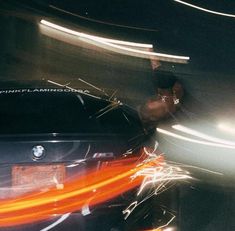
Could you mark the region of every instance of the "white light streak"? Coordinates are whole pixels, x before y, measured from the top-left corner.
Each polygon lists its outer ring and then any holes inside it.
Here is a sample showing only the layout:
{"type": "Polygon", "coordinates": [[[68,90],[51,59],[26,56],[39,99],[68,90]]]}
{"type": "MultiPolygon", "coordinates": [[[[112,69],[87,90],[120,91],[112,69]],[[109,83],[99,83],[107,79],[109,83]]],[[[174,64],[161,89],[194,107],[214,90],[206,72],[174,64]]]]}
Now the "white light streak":
{"type": "Polygon", "coordinates": [[[159,145],[160,144],[156,141],[155,140],[154,149],[151,151],[150,151],[145,147],[144,146],[144,151],[147,156],[151,157],[155,157],[158,155],[155,153],[159,145]]]}
{"type": "Polygon", "coordinates": [[[122,46],[114,44],[104,41],[100,40],[99,42],[106,45],[116,49],[125,51],[135,53],[141,55],[143,55],[139,57],[148,58],[152,58],[150,59],[156,58],[163,61],[169,61],[174,60],[175,62],[179,61],[183,62],[187,62],[190,58],[186,56],[180,56],[167,54],[161,53],[159,53],[148,51],[139,50],[122,46]]]}
{"type": "Polygon", "coordinates": [[[171,227],[167,227],[175,218],[177,216],[172,215],[172,217],[166,224],[159,227],[156,229],[160,231],[162,228],[162,231],[174,231],[175,229],[171,227]],[[168,228],[163,228],[166,227],[168,228]]]}
{"type": "Polygon", "coordinates": [[[221,12],[211,10],[201,7],[195,5],[179,0],[174,0],[174,1],[187,6],[203,11],[209,13],[221,16],[230,17],[235,18],[235,15],[233,14],[229,14],[221,12]]]}
{"type": "MultiPolygon", "coordinates": [[[[174,125],[171,127],[179,131],[195,136],[206,140],[211,141],[215,143],[219,143],[227,145],[235,146],[235,142],[230,141],[226,140],[211,136],[205,134],[192,129],[186,127],[178,124],[176,125],[174,125]]],[[[235,133],[235,130],[234,131],[235,133]]]]}
{"type": "Polygon", "coordinates": [[[67,213],[67,214],[62,215],[58,220],[46,227],[40,230],[41,231],[47,231],[52,229],[61,223],[69,217],[71,213],[67,213]]]}
{"type": "Polygon", "coordinates": [[[195,143],[201,144],[214,147],[226,148],[231,149],[235,149],[235,146],[231,146],[218,143],[209,142],[205,141],[202,141],[190,138],[180,135],[176,134],[160,128],[157,128],[157,130],[158,132],[175,138],[190,142],[195,143]]]}
{"type": "Polygon", "coordinates": [[[163,231],[172,231],[177,230],[173,227],[170,227],[163,229],[163,231]]]}
{"type": "Polygon", "coordinates": [[[123,45],[128,46],[138,47],[143,48],[153,48],[153,45],[151,44],[138,43],[126,41],[112,39],[101,37],[91,35],[80,32],[75,31],[62,26],[60,26],[58,25],[45,20],[40,20],[41,24],[45,25],[58,30],[71,34],[77,36],[94,40],[103,41],[105,41],[111,43],[123,45]]]}
{"type": "Polygon", "coordinates": [[[167,164],[162,166],[149,168],[144,169],[136,173],[135,177],[140,176],[144,176],[144,179],[141,185],[137,195],[140,195],[144,190],[150,186],[155,186],[155,195],[159,194],[162,190],[165,191],[166,186],[165,184],[161,184],[157,185],[159,183],[174,181],[179,180],[187,179],[191,179],[191,177],[187,174],[185,174],[185,171],[178,167],[176,167],[172,165],[167,165],[167,164]]]}
{"type": "Polygon", "coordinates": [[[187,56],[182,56],[160,53],[158,53],[150,51],[142,50],[143,48],[150,49],[152,48],[152,44],[147,44],[130,42],[124,41],[105,38],[91,35],[76,31],[67,28],[50,22],[42,19],[40,22],[43,25],[57,30],[71,35],[79,37],[82,40],[90,43],[97,46],[101,46],[102,48],[111,50],[112,51],[127,55],[130,55],[143,58],[152,59],[156,59],[162,61],[183,63],[187,63],[187,62],[190,58],[187,56]]]}
{"type": "MultiPolygon", "coordinates": [[[[143,203],[150,198],[155,195],[155,196],[158,195],[168,189],[175,184],[175,182],[179,180],[183,180],[192,179],[188,172],[184,170],[177,165],[169,164],[165,162],[166,163],[163,163],[159,166],[149,167],[141,170],[136,173],[132,178],[139,177],[139,176],[143,177],[143,180],[141,185],[137,193],[137,200],[133,201],[124,211],[123,209],[124,218],[127,219],[132,212],[141,204],[143,203]],[[138,200],[138,195],[139,197],[141,193],[141,200],[138,200]],[[144,194],[144,198],[142,197],[144,194]],[[145,193],[148,192],[147,194],[145,193]]],[[[172,213],[168,211],[168,213],[172,216],[167,223],[153,230],[159,230],[166,227],[175,219],[175,215],[172,213]]],[[[153,154],[149,156],[153,156],[153,154]]]]}

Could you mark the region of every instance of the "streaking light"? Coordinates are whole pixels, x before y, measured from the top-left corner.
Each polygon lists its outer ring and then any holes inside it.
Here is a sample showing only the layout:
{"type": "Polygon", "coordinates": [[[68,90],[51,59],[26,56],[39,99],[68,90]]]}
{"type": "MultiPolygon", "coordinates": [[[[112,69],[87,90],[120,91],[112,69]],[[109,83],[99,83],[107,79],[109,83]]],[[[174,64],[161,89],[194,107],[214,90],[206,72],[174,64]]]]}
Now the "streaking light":
{"type": "Polygon", "coordinates": [[[69,181],[64,183],[64,187],[60,189],[52,188],[47,191],[34,192],[19,196],[13,199],[9,199],[1,200],[0,207],[0,227],[5,227],[29,223],[43,220],[63,214],[69,213],[80,210],[87,205],[92,206],[104,202],[140,185],[143,179],[141,175],[137,176],[133,178],[132,176],[142,169],[157,166],[163,164],[163,158],[162,156],[143,163],[143,162],[135,157],[111,162],[100,169],[91,171],[86,175],[74,178],[69,181]]]}
{"type": "Polygon", "coordinates": [[[201,144],[214,147],[226,148],[231,149],[235,149],[235,146],[233,146],[217,143],[210,142],[204,141],[199,140],[190,138],[180,135],[176,134],[177,133],[170,132],[166,130],[159,128],[157,128],[157,130],[158,132],[175,138],[190,142],[195,143],[201,144]]]}
{"type": "Polygon", "coordinates": [[[152,44],[146,44],[123,41],[105,38],[91,35],[75,31],[59,25],[50,22],[45,20],[40,20],[41,24],[50,28],[75,36],[79,37],[81,41],[82,40],[88,43],[116,52],[127,55],[144,58],[151,59],[156,59],[162,61],[181,63],[187,63],[187,62],[190,58],[187,56],[180,56],[161,53],[155,53],[157,52],[148,51],[152,48],[152,44]],[[143,49],[147,49],[149,50],[147,51],[143,49]]]}
{"type": "Polygon", "coordinates": [[[151,44],[147,44],[131,42],[119,40],[112,39],[101,37],[91,35],[80,32],[75,31],[62,26],[60,26],[58,25],[45,20],[41,20],[40,23],[42,24],[58,30],[71,34],[77,36],[90,39],[99,41],[103,41],[111,43],[123,45],[128,46],[138,47],[143,48],[153,48],[153,45],[151,44]]]}
{"type": "MultiPolygon", "coordinates": [[[[124,211],[123,209],[124,218],[127,219],[134,210],[141,204],[153,196],[159,195],[165,191],[173,185],[178,181],[192,179],[188,172],[183,169],[177,165],[171,164],[164,162],[162,165],[149,167],[141,170],[134,175],[133,174],[133,179],[136,177],[142,176],[144,177],[140,187],[137,193],[137,199],[130,204],[124,211]]],[[[167,213],[170,215],[170,219],[164,224],[152,230],[162,231],[174,220],[176,216],[170,211],[164,210],[164,214],[167,213]]],[[[144,149],[145,154],[150,158],[156,158],[159,154],[156,153],[158,143],[156,142],[152,153],[148,150],[144,149]]]]}
{"type": "Polygon", "coordinates": [[[149,187],[149,186],[158,185],[155,190],[155,195],[159,194],[161,191],[166,189],[166,185],[162,184],[157,185],[159,184],[156,183],[163,182],[168,182],[178,180],[187,179],[191,179],[191,178],[187,173],[186,175],[182,169],[178,167],[174,167],[173,165],[164,165],[166,166],[161,166],[149,168],[146,168],[138,172],[137,172],[135,176],[144,176],[144,180],[143,180],[140,188],[137,195],[140,195],[144,190],[145,189],[149,187]]]}
{"type": "Polygon", "coordinates": [[[42,229],[39,231],[47,231],[52,229],[61,223],[69,217],[71,213],[67,213],[67,214],[62,215],[57,221],[42,229]]]}
{"type": "Polygon", "coordinates": [[[203,11],[209,13],[222,16],[235,18],[235,15],[233,14],[229,14],[221,12],[211,10],[201,7],[195,5],[179,0],[174,0],[174,1],[187,6],[203,11]]]}
{"type": "MultiPolygon", "coordinates": [[[[230,141],[226,140],[211,136],[205,134],[192,129],[186,127],[178,124],[176,125],[174,125],[171,127],[177,130],[194,136],[210,141],[217,143],[219,143],[227,145],[235,146],[235,142],[230,141]]],[[[235,134],[235,129],[234,132],[235,134]]]]}
{"type": "Polygon", "coordinates": [[[144,230],[147,231],[175,231],[176,229],[172,227],[169,227],[165,228],[161,229],[163,228],[157,228],[149,230],[144,230]]]}
{"type": "Polygon", "coordinates": [[[149,51],[146,51],[130,48],[114,44],[101,40],[97,42],[99,42],[110,47],[110,48],[114,48],[111,50],[114,51],[124,54],[132,55],[130,53],[134,56],[145,58],[149,59],[149,58],[163,61],[167,61],[171,62],[171,61],[183,63],[187,62],[190,58],[186,56],[181,56],[166,54],[162,53],[158,53],[149,51]],[[124,52],[121,52],[122,50],[124,52]]]}

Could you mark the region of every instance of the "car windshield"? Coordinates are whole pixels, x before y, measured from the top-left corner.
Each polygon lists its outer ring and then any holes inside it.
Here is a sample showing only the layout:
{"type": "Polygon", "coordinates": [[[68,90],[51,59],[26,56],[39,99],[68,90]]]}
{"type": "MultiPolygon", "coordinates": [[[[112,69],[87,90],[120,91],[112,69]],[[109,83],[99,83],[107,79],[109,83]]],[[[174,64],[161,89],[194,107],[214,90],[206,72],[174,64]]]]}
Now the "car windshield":
{"type": "Polygon", "coordinates": [[[88,117],[84,110],[82,104],[75,94],[63,93],[51,93],[41,92],[39,93],[34,92],[30,93],[18,93],[0,94],[0,128],[0,134],[33,133],[63,133],[67,132],[71,133],[78,132],[87,132],[91,130],[92,126],[90,122],[88,124],[88,117]]]}
{"type": "Polygon", "coordinates": [[[54,133],[78,133],[82,134],[87,133],[106,133],[125,134],[137,132],[140,127],[137,120],[126,112],[125,112],[118,106],[109,106],[110,102],[85,96],[72,92],[66,92],[62,89],[23,89],[19,90],[2,90],[0,96],[0,135],[11,134],[31,134],[54,133]]]}

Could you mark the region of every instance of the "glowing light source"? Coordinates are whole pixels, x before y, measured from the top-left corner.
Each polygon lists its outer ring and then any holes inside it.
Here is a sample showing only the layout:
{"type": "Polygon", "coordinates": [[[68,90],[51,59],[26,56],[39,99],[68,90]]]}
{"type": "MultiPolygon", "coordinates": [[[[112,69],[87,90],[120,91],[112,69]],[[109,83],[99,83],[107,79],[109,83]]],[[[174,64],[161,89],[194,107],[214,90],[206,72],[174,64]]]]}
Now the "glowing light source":
{"type": "Polygon", "coordinates": [[[156,228],[149,230],[144,230],[147,231],[172,231],[177,230],[173,227],[169,227],[165,228],[156,228]]]}
{"type": "Polygon", "coordinates": [[[221,16],[230,17],[235,18],[235,15],[233,14],[229,14],[221,12],[211,10],[201,7],[195,5],[179,0],[174,0],[174,1],[187,6],[203,11],[209,13],[221,16]]]}
{"type": "Polygon", "coordinates": [[[233,134],[235,134],[235,128],[230,125],[232,124],[220,123],[219,122],[218,127],[219,129],[226,132],[233,134]]]}

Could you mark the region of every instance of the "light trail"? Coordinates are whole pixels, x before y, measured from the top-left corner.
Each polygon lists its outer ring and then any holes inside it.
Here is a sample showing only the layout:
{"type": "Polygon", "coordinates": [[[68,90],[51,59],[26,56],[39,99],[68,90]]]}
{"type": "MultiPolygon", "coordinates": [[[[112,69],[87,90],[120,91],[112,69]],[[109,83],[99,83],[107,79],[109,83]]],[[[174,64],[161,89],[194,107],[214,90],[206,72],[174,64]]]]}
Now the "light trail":
{"type": "Polygon", "coordinates": [[[0,227],[6,227],[30,223],[47,219],[64,214],[80,210],[86,205],[92,206],[109,200],[123,193],[139,186],[143,179],[142,175],[131,177],[144,168],[146,168],[160,165],[164,162],[162,156],[147,162],[143,163],[142,162],[136,163],[137,158],[132,158],[111,162],[109,166],[105,166],[98,170],[91,171],[87,175],[79,177],[64,183],[64,187],[60,189],[51,188],[48,192],[34,192],[11,199],[1,200],[0,207],[0,227]]]}
{"type": "Polygon", "coordinates": [[[229,14],[221,12],[211,10],[201,7],[195,5],[179,0],[174,0],[175,2],[188,6],[192,8],[194,8],[198,10],[213,14],[221,16],[230,17],[235,18],[235,15],[233,14],[229,14]]]}
{"type": "MultiPolygon", "coordinates": [[[[189,61],[190,57],[186,56],[181,56],[168,54],[160,53],[150,51],[148,50],[152,49],[152,44],[147,44],[131,42],[119,40],[110,39],[91,35],[76,31],[70,29],[42,19],[40,22],[43,25],[61,32],[78,37],[81,40],[87,43],[89,43],[93,45],[101,47],[101,48],[110,50],[114,52],[120,53],[126,55],[149,59],[155,59],[161,61],[181,63],[186,63],[189,61]],[[145,50],[143,49],[147,49],[147,51],[145,50]]],[[[55,36],[51,35],[48,31],[43,33],[49,36],[53,37],[55,36]]],[[[58,39],[58,35],[56,38],[58,39]]]]}
{"type": "MultiPolygon", "coordinates": [[[[137,199],[140,194],[143,199],[135,201],[128,206],[123,212],[125,219],[130,215],[135,208],[152,196],[160,194],[169,188],[175,181],[180,180],[191,179],[188,173],[183,170],[178,166],[170,165],[165,162],[162,155],[155,155],[144,149],[140,159],[139,156],[106,162],[102,165],[99,170],[91,170],[86,174],[78,177],[74,176],[63,184],[63,187],[56,188],[56,187],[38,191],[29,192],[23,195],[19,195],[12,199],[8,199],[0,200],[0,227],[8,227],[46,220],[65,214],[69,214],[76,211],[81,211],[86,207],[88,208],[101,203],[106,202],[132,189],[139,187],[137,194],[137,199]],[[147,195],[145,195],[145,189],[149,189],[147,195]]],[[[66,215],[51,225],[56,225],[68,216],[66,215]]],[[[157,141],[154,150],[157,148],[157,141]]],[[[48,225],[48,228],[53,227],[48,225]]],[[[166,225],[172,221],[170,220],[166,225]]]]}
{"type": "Polygon", "coordinates": [[[111,47],[114,48],[114,51],[119,51],[117,50],[130,52],[135,53],[137,54],[133,56],[135,56],[145,58],[149,58],[153,59],[155,58],[162,61],[172,61],[172,59],[176,62],[183,62],[181,63],[187,62],[190,58],[187,56],[181,56],[173,55],[169,54],[159,53],[148,51],[139,50],[122,46],[114,44],[104,41],[100,40],[102,41],[98,41],[103,44],[111,47]]]}
{"type": "Polygon", "coordinates": [[[195,143],[201,144],[214,147],[226,148],[231,149],[235,149],[235,146],[232,146],[218,143],[203,141],[195,139],[189,138],[185,136],[179,135],[175,133],[165,130],[166,129],[157,128],[157,130],[158,132],[166,135],[172,137],[182,140],[190,142],[195,143]]]}
{"type": "Polygon", "coordinates": [[[143,48],[153,48],[153,45],[151,44],[138,43],[126,41],[120,40],[111,39],[102,37],[98,37],[98,36],[91,35],[84,33],[72,30],[67,28],[50,22],[42,19],[40,22],[42,24],[50,27],[76,36],[81,37],[98,41],[104,41],[110,43],[123,45],[128,46],[138,47],[143,48]]]}
{"type": "Polygon", "coordinates": [[[127,219],[136,208],[147,200],[153,196],[156,196],[162,193],[168,189],[174,184],[178,181],[187,180],[192,179],[188,172],[179,167],[179,166],[171,164],[167,164],[165,161],[162,165],[158,166],[154,166],[145,168],[139,171],[134,175],[133,174],[133,178],[141,176],[143,179],[141,184],[137,193],[137,199],[139,195],[144,195],[146,196],[144,198],[139,201],[137,200],[133,201],[122,213],[126,216],[123,218],[127,219]],[[144,193],[149,189],[151,189],[149,193],[145,194],[144,193]]]}
{"type": "MultiPolygon", "coordinates": [[[[133,178],[142,176],[143,180],[137,194],[137,199],[134,201],[123,211],[124,217],[126,220],[131,214],[138,206],[146,201],[153,196],[159,195],[168,189],[178,181],[192,179],[188,172],[184,170],[177,165],[169,164],[165,162],[161,165],[148,167],[140,170],[133,176],[133,178]],[[141,194],[140,201],[138,198],[141,194]]],[[[165,224],[151,230],[156,230],[160,231],[167,230],[169,224],[177,217],[173,213],[168,211],[171,217],[165,224]]],[[[145,154],[151,158],[156,158],[157,154],[155,154],[157,147],[157,141],[155,147],[152,153],[144,149],[145,154]]]]}
{"type": "MultiPolygon", "coordinates": [[[[157,183],[168,182],[179,180],[187,179],[191,179],[191,177],[187,174],[182,169],[178,167],[174,167],[173,165],[169,165],[165,164],[164,166],[152,167],[146,168],[139,171],[134,175],[137,176],[141,176],[145,177],[141,184],[140,188],[137,195],[140,195],[144,190],[150,186],[157,185],[157,183]]],[[[155,188],[155,195],[157,195],[161,190],[166,188],[166,185],[161,185],[160,183],[160,187],[155,188]]]]}
{"type": "Polygon", "coordinates": [[[177,125],[174,125],[171,127],[177,130],[185,133],[188,134],[204,139],[215,143],[220,143],[226,145],[235,146],[235,142],[230,141],[226,140],[211,136],[208,135],[198,131],[192,129],[179,124],[175,124],[177,125]]]}
{"type": "Polygon", "coordinates": [[[40,230],[41,231],[47,231],[52,229],[64,221],[69,217],[71,213],[67,213],[67,214],[62,215],[58,220],[46,227],[40,230]]]}
{"type": "Polygon", "coordinates": [[[163,228],[159,227],[160,228],[156,228],[147,230],[144,231],[176,231],[176,229],[172,227],[163,228]]]}

